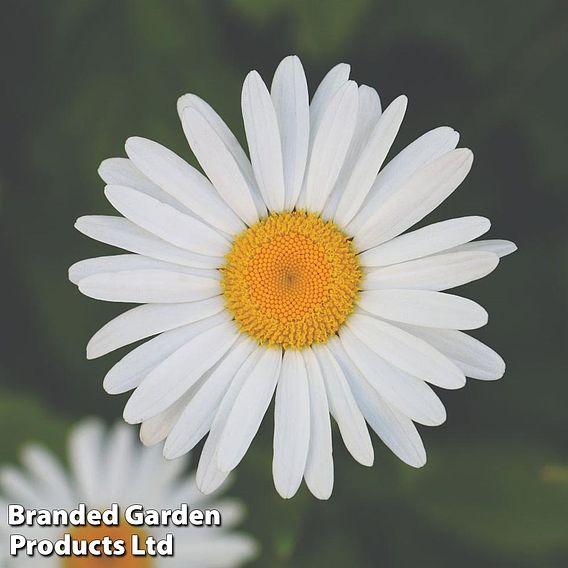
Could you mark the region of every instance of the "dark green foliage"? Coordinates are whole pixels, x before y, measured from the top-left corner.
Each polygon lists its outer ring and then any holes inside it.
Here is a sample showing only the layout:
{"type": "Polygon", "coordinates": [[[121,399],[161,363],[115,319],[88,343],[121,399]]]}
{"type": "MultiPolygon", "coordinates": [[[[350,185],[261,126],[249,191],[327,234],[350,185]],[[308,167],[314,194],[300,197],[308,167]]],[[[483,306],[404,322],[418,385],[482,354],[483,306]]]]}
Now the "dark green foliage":
{"type": "Polygon", "coordinates": [[[568,565],[568,437],[566,213],[567,207],[566,128],[568,17],[567,2],[512,0],[481,2],[444,0],[393,2],[370,0],[228,0],[224,1],[92,0],[3,0],[0,33],[1,93],[0,212],[2,311],[0,369],[2,384],[0,458],[13,463],[23,441],[36,438],[61,453],[63,434],[74,420],[92,413],[111,421],[119,418],[126,397],[110,397],[102,391],[102,377],[119,355],[88,363],[83,354],[89,336],[124,307],[83,298],[67,280],[66,269],[75,260],[113,252],[110,248],[89,241],[72,228],[79,215],[110,212],[96,170],[102,158],[123,154],[123,140],[134,134],[158,140],[193,162],[178,122],[174,102],[184,92],[195,92],[210,101],[242,139],[240,84],[249,68],[257,68],[268,80],[280,58],[292,52],[302,57],[312,88],[334,62],[351,62],[355,80],[377,87],[385,104],[401,92],[410,96],[409,110],[395,149],[432,127],[448,123],[462,133],[462,144],[473,149],[476,158],[471,176],[431,219],[480,213],[493,219],[490,237],[516,240],[521,251],[506,260],[488,280],[469,285],[466,294],[487,306],[491,323],[477,335],[497,349],[509,363],[505,379],[493,384],[470,381],[463,391],[441,393],[449,409],[448,423],[437,429],[421,428],[430,454],[427,466],[417,472],[401,464],[376,442],[376,466],[367,470],[352,461],[336,436],[336,489],[329,503],[318,502],[303,488],[292,501],[282,501],[273,490],[271,476],[272,423],[269,416],[238,472],[233,492],[249,503],[248,529],[259,537],[264,551],[255,567],[452,567],[558,568],[568,565]]]}

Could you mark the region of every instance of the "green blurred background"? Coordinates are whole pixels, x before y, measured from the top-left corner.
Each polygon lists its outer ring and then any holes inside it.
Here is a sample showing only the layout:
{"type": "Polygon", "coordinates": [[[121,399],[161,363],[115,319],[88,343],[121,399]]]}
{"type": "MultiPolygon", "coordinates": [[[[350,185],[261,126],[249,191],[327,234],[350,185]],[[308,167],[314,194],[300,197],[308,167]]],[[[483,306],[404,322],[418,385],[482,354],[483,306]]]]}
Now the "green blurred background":
{"type": "Polygon", "coordinates": [[[467,286],[467,294],[485,305],[491,314],[490,325],[476,334],[502,354],[509,364],[505,378],[494,384],[471,381],[461,391],[440,393],[450,412],[447,423],[437,429],[421,428],[429,453],[428,466],[418,471],[401,464],[376,440],[376,464],[366,469],[351,460],[337,436],[335,442],[336,488],[330,502],[318,502],[304,489],[291,501],[282,501],[273,490],[270,470],[272,430],[270,415],[239,470],[233,492],[247,501],[250,513],[244,526],[260,539],[263,553],[254,566],[285,567],[564,567],[568,565],[568,518],[567,219],[566,119],[568,44],[568,1],[490,1],[256,0],[195,1],[121,0],[1,0],[0,57],[2,65],[0,181],[2,321],[0,347],[2,461],[14,461],[22,442],[34,438],[61,452],[68,425],[89,413],[112,421],[120,416],[126,397],[110,397],[102,391],[102,376],[121,353],[88,363],[83,350],[91,334],[125,306],[99,302],[80,296],[65,274],[75,260],[118,251],[88,240],[72,229],[76,216],[109,212],[96,171],[101,159],[124,154],[123,143],[130,134],[160,140],[193,163],[175,112],[176,97],[191,91],[207,99],[241,136],[240,85],[248,69],[257,68],[268,82],[280,58],[294,52],[302,58],[312,90],[329,67],[340,61],[351,62],[353,79],[377,87],[385,105],[402,92],[410,97],[409,109],[395,151],[431,127],[448,124],[462,132],[462,144],[473,149],[476,159],[471,175],[457,192],[428,221],[470,214],[486,215],[494,221],[489,237],[514,239],[521,251],[505,260],[491,278],[467,286]]]}

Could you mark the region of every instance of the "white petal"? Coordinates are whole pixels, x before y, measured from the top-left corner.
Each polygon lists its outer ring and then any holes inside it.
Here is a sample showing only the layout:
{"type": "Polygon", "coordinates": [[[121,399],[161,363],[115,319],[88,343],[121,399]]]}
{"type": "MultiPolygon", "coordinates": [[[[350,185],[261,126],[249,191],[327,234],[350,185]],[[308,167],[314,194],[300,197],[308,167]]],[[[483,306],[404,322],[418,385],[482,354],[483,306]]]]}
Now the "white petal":
{"type": "Polygon", "coordinates": [[[317,129],[313,131],[313,142],[310,153],[303,192],[304,196],[300,201],[301,205],[314,212],[320,212],[331,192],[337,179],[349,147],[357,121],[358,91],[356,84],[349,80],[335,95],[325,110],[317,129]]]}
{"type": "Polygon", "coordinates": [[[103,451],[104,457],[105,493],[107,494],[110,503],[117,502],[122,500],[130,482],[134,472],[135,462],[135,458],[138,448],[132,428],[122,422],[118,422],[111,430],[109,434],[103,451]]]}
{"type": "MultiPolygon", "coordinates": [[[[232,568],[246,564],[258,553],[258,545],[249,535],[219,531],[220,534],[207,535],[199,532],[199,537],[176,539],[176,556],[181,562],[172,566],[189,566],[197,568],[232,568]]],[[[224,526],[224,511],[221,510],[224,526]]]]}
{"type": "Polygon", "coordinates": [[[208,123],[222,143],[229,151],[233,159],[237,164],[248,185],[259,215],[262,216],[266,213],[266,208],[258,189],[250,161],[244,151],[237,139],[223,120],[208,103],[199,97],[193,94],[187,94],[178,99],[177,109],[185,132],[187,127],[184,123],[184,116],[186,108],[192,108],[202,115],[208,123]]]}
{"type": "Polygon", "coordinates": [[[428,327],[454,329],[475,329],[487,324],[488,318],[486,310],[472,300],[445,293],[426,290],[409,290],[388,289],[384,290],[370,290],[362,292],[358,300],[358,305],[363,309],[381,318],[409,324],[428,327]]]}
{"type": "Polygon", "coordinates": [[[264,352],[258,362],[241,388],[228,415],[220,437],[217,452],[217,465],[221,471],[230,471],[235,468],[244,456],[258,430],[272,398],[281,368],[282,355],[280,350],[264,348],[264,352]]]}
{"type": "Polygon", "coordinates": [[[158,143],[140,137],[132,137],[127,140],[125,147],[127,153],[137,168],[163,190],[180,202],[190,211],[218,229],[230,234],[238,233],[244,228],[243,224],[227,204],[222,199],[208,180],[194,168],[174,153],[158,143]]]}
{"type": "Polygon", "coordinates": [[[252,166],[260,191],[269,210],[274,211],[280,211],[284,208],[285,198],[284,172],[282,158],[282,148],[277,116],[268,90],[260,76],[256,71],[251,71],[247,76],[244,82],[242,92],[242,113],[252,166]]]}
{"type": "Polygon", "coordinates": [[[101,466],[103,454],[104,427],[98,420],[87,419],[72,429],[69,439],[69,464],[74,478],[78,493],[85,502],[92,503],[100,503],[101,490],[104,486],[104,478],[101,466]]]}
{"type": "Polygon", "coordinates": [[[494,270],[499,262],[499,258],[494,253],[474,252],[452,253],[440,254],[385,267],[368,270],[364,280],[363,287],[369,290],[395,288],[404,289],[431,290],[435,291],[446,290],[482,278],[494,270]]]}
{"type": "Polygon", "coordinates": [[[60,463],[53,454],[41,446],[35,444],[24,447],[22,454],[22,463],[26,468],[35,478],[34,482],[39,485],[38,489],[49,495],[54,496],[62,500],[62,505],[73,501],[72,488],[71,483],[60,463]]]}
{"type": "Polygon", "coordinates": [[[225,322],[196,336],[187,342],[155,367],[143,380],[139,387],[133,392],[124,409],[124,419],[129,423],[138,423],[164,410],[172,404],[200,379],[202,375],[217,363],[230,348],[236,340],[238,336],[233,322],[225,322]]]}
{"type": "Polygon", "coordinates": [[[216,297],[194,302],[178,304],[149,304],[136,307],[118,316],[106,324],[92,337],[87,346],[87,359],[94,359],[133,342],[201,320],[220,312],[225,307],[221,296],[216,297]]]}
{"type": "Polygon", "coordinates": [[[351,234],[356,234],[363,224],[368,220],[370,215],[375,211],[395,193],[403,187],[408,178],[420,169],[445,154],[455,149],[459,139],[459,134],[449,127],[440,127],[426,133],[414,141],[393,158],[380,172],[375,181],[364,206],[350,224],[348,228],[351,234]]]}
{"type": "Polygon", "coordinates": [[[195,275],[220,280],[220,273],[216,270],[207,270],[196,268],[182,266],[172,263],[166,262],[136,254],[125,254],[91,258],[78,262],[69,267],[69,280],[75,284],[79,284],[82,279],[100,273],[150,269],[163,270],[195,275]]]}
{"type": "Polygon", "coordinates": [[[129,187],[145,193],[186,213],[188,210],[183,204],[161,188],[143,174],[134,164],[130,159],[116,157],[103,160],[100,165],[98,171],[99,175],[107,185],[117,185],[129,187]]]}
{"type": "Polygon", "coordinates": [[[377,208],[373,209],[367,221],[355,235],[355,243],[357,248],[362,251],[386,241],[398,235],[419,221],[446,199],[460,184],[464,180],[472,165],[473,155],[469,149],[459,149],[448,153],[420,169],[404,182],[402,187],[388,198],[377,208]]]}
{"type": "Polygon", "coordinates": [[[366,466],[373,465],[374,455],[373,448],[365,421],[355,400],[341,368],[331,353],[325,345],[316,345],[311,347],[318,359],[324,379],[330,411],[338,425],[345,445],[355,460],[366,466]]]}
{"type": "Polygon", "coordinates": [[[222,259],[210,256],[194,253],[172,245],[139,227],[130,221],[121,217],[105,216],[85,216],[79,218],[75,224],[75,228],[85,235],[98,241],[136,253],[165,261],[187,266],[202,268],[217,268],[222,263],[222,259]]]}
{"type": "Polygon", "coordinates": [[[118,272],[99,273],[82,279],[79,284],[79,290],[85,295],[96,299],[115,302],[144,303],[167,303],[190,302],[213,297],[220,294],[219,282],[215,279],[170,271],[146,269],[147,270],[129,270],[118,272]]]}
{"type": "Polygon", "coordinates": [[[195,218],[180,212],[176,209],[138,191],[122,186],[106,186],[105,194],[112,205],[127,218],[139,226],[172,244],[200,254],[222,257],[227,251],[229,247],[229,241],[218,232],[201,221],[195,218]]]}
{"type": "Polygon", "coordinates": [[[310,404],[310,442],[305,471],[305,477],[306,483],[315,497],[325,500],[331,496],[334,482],[334,475],[332,450],[332,436],[328,402],[324,381],[318,361],[311,349],[304,349],[302,353],[306,367],[310,404]]]}
{"type": "Polygon", "coordinates": [[[271,88],[271,95],[278,122],[281,139],[285,186],[285,198],[284,209],[289,210],[295,206],[302,186],[307,159],[309,141],[310,125],[308,88],[305,74],[300,59],[295,56],[289,56],[282,60],[275,72],[271,88]]]}
{"type": "Polygon", "coordinates": [[[213,371],[191,400],[185,407],[179,419],[168,436],[164,449],[164,456],[168,459],[174,459],[190,451],[210,429],[218,407],[235,375],[255,348],[255,343],[243,337],[231,349],[226,356],[213,371]]]}
{"type": "Polygon", "coordinates": [[[432,329],[413,326],[404,326],[409,332],[426,341],[450,359],[463,371],[466,376],[482,380],[496,380],[501,378],[505,371],[505,361],[492,349],[478,340],[460,331],[432,329]]]}
{"type": "Polygon", "coordinates": [[[159,363],[164,360],[183,345],[198,335],[226,321],[226,316],[223,312],[200,321],[163,333],[139,346],[124,357],[113,366],[105,377],[103,384],[104,389],[110,394],[119,394],[132,389],[139,385],[143,378],[159,363]]]}
{"type": "Polygon", "coordinates": [[[490,220],[477,216],[470,216],[438,222],[394,238],[362,253],[359,257],[360,262],[365,266],[386,266],[419,258],[441,252],[474,239],[488,231],[490,227],[490,220]]]}
{"type": "Polygon", "coordinates": [[[196,392],[193,386],[181,397],[174,403],[166,409],[158,414],[144,421],[140,427],[140,439],[145,446],[153,446],[164,440],[169,434],[179,419],[183,411],[187,405],[193,398],[196,392]]]}
{"type": "Polygon", "coordinates": [[[45,497],[40,487],[28,478],[17,469],[11,466],[0,466],[0,485],[4,495],[12,501],[30,507],[38,507],[45,501],[45,497]]]}
{"type": "Polygon", "coordinates": [[[431,388],[423,381],[391,365],[365,345],[348,329],[343,329],[340,336],[341,344],[352,361],[372,387],[388,402],[409,418],[425,425],[436,426],[444,422],[446,418],[446,414],[443,404],[431,388]]]}
{"type": "Polygon", "coordinates": [[[199,488],[204,494],[209,494],[215,491],[224,481],[228,477],[228,472],[221,471],[217,465],[217,452],[220,439],[226,424],[227,419],[244,384],[258,364],[265,351],[265,347],[257,346],[235,375],[226,393],[222,399],[212,424],[211,429],[203,448],[196,473],[196,481],[199,488]]]}
{"type": "Polygon", "coordinates": [[[182,119],[183,128],[191,148],[203,169],[221,196],[244,222],[251,225],[258,221],[259,215],[252,193],[251,184],[231,150],[225,137],[219,135],[218,131],[208,119],[207,117],[193,107],[186,107],[183,112],[182,119]]]}
{"type": "Polygon", "coordinates": [[[349,318],[346,325],[357,337],[377,354],[395,366],[408,373],[441,387],[451,389],[463,387],[465,383],[465,378],[462,372],[444,356],[425,342],[415,337],[395,326],[379,319],[356,313],[349,318]]]}
{"type": "Polygon", "coordinates": [[[348,181],[351,177],[352,173],[361,153],[366,146],[370,135],[379,120],[381,113],[381,105],[378,93],[373,89],[365,85],[361,85],[358,89],[359,93],[358,100],[357,122],[345,160],[332,192],[326,203],[322,215],[325,220],[333,219],[335,215],[337,207],[348,181]]]}
{"type": "Polygon", "coordinates": [[[495,254],[500,257],[503,257],[513,253],[517,250],[516,244],[507,240],[487,240],[475,241],[460,245],[453,248],[447,252],[461,252],[465,251],[472,252],[489,252],[495,254]]]}
{"type": "Polygon", "coordinates": [[[283,355],[282,366],[276,392],[275,401],[274,449],[272,468],[275,487],[278,493],[284,498],[290,498],[294,496],[300,485],[304,474],[310,440],[310,403],[306,365],[300,352],[295,350],[286,350],[283,355]]]}
{"type": "Polygon", "coordinates": [[[369,192],[397,134],[405,114],[408,100],[406,96],[400,96],[391,103],[382,114],[361,151],[351,174],[345,186],[336,211],[335,220],[343,226],[347,225],[360,208],[369,192]]]}
{"type": "Polygon", "coordinates": [[[326,75],[321,82],[315,92],[310,105],[310,120],[312,133],[314,132],[320,121],[326,108],[339,89],[348,81],[350,72],[350,65],[342,63],[332,68],[326,75]]]}
{"type": "Polygon", "coordinates": [[[411,419],[394,408],[383,399],[361,374],[344,351],[339,341],[331,340],[329,345],[342,368],[349,382],[354,395],[369,425],[393,453],[403,461],[413,467],[422,467],[426,462],[426,453],[420,436],[411,419]]]}

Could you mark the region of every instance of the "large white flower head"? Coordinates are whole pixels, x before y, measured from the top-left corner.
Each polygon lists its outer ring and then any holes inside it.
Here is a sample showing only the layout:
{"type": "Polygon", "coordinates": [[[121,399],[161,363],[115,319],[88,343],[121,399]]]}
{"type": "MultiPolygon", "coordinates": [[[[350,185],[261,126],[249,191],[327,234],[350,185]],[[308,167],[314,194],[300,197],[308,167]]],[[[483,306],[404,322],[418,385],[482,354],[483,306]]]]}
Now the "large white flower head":
{"type": "Polygon", "coordinates": [[[136,341],[158,335],[127,354],[105,377],[104,386],[109,393],[133,392],[123,412],[126,422],[141,423],[141,439],[150,445],[166,438],[164,453],[168,459],[183,455],[209,433],[198,467],[197,484],[206,493],[214,490],[244,457],[275,394],[273,479],[282,497],[293,497],[303,478],[316,498],[329,498],[333,484],[331,413],[351,454],[359,462],[370,467],[374,458],[367,423],[403,461],[417,468],[426,462],[425,450],[413,422],[433,426],[445,422],[445,408],[428,383],[451,390],[464,386],[466,376],[485,380],[500,379],[505,367],[501,358],[489,348],[461,331],[484,326],[488,313],[477,303],[443,291],[486,276],[516,246],[506,241],[472,241],[490,229],[489,220],[477,216],[452,219],[405,233],[453,193],[469,172],[473,157],[469,149],[456,149],[459,134],[447,126],[430,130],[382,167],[406,111],[407,97],[399,96],[383,112],[377,91],[349,80],[350,66],[340,63],[327,74],[309,102],[307,83],[299,58],[287,57],[278,65],[270,91],[255,70],[246,77],[242,93],[242,109],[250,160],[224,122],[206,102],[194,95],[181,96],[177,106],[186,137],[207,178],[165,147],[144,138],[129,138],[125,146],[128,157],[105,160],[99,169],[108,199],[124,217],[89,216],[80,218],[75,226],[87,236],[135,253],[85,260],[70,268],[70,278],[84,294],[101,300],[144,304],[118,316],[93,336],[86,351],[91,359],[136,341]]]}
{"type": "Polygon", "coordinates": [[[28,568],[30,564],[54,568],[75,568],[100,566],[121,568],[190,568],[194,567],[231,568],[240,566],[256,554],[256,545],[251,537],[231,530],[242,518],[244,510],[240,502],[224,498],[216,501],[204,497],[196,486],[194,477],[183,474],[188,459],[169,461],[163,459],[158,448],[146,448],[139,443],[130,427],[123,423],[117,425],[108,434],[102,422],[90,419],[76,425],[71,432],[68,451],[69,471],[52,453],[38,445],[30,445],[22,452],[23,470],[5,465],[0,471],[0,500],[1,504],[16,503],[30,509],[76,509],[81,502],[89,509],[104,510],[116,502],[122,514],[130,505],[139,504],[152,509],[175,509],[185,502],[193,509],[218,509],[221,515],[222,526],[164,526],[140,527],[139,537],[153,536],[160,539],[171,533],[174,539],[174,556],[133,557],[128,547],[125,556],[107,557],[92,557],[28,556],[21,553],[16,557],[9,556],[6,533],[21,534],[30,539],[58,541],[69,531],[74,539],[90,541],[108,536],[129,542],[135,528],[111,527],[8,527],[4,513],[0,530],[2,542],[0,565],[9,568],[28,568]]]}

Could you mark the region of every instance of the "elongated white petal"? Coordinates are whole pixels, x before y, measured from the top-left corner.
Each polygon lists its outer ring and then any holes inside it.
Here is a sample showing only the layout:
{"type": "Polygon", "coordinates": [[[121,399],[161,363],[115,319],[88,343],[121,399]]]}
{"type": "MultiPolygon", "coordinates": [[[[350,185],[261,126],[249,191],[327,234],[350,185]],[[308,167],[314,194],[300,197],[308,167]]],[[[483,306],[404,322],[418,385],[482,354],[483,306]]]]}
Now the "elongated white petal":
{"type": "Polygon", "coordinates": [[[391,365],[359,340],[349,329],[343,329],[340,336],[341,344],[351,360],[368,382],[385,400],[411,419],[425,425],[436,426],[444,422],[446,418],[446,413],[443,405],[435,393],[424,381],[409,374],[391,365]]]}
{"type": "Polygon", "coordinates": [[[400,322],[427,327],[454,329],[475,329],[481,327],[487,323],[488,317],[486,310],[472,300],[449,294],[425,290],[410,290],[387,289],[383,290],[370,290],[362,292],[357,304],[363,309],[379,317],[400,322]]]}
{"type": "Polygon", "coordinates": [[[338,363],[325,345],[317,345],[312,347],[320,365],[325,384],[330,411],[338,425],[345,445],[355,460],[366,466],[372,466],[374,459],[374,452],[366,424],[364,418],[359,409],[343,373],[338,363]]]}
{"type": "Polygon", "coordinates": [[[488,240],[474,241],[454,247],[447,252],[462,252],[466,251],[471,252],[489,252],[495,254],[500,257],[503,257],[513,253],[517,250],[516,243],[506,240],[493,239],[495,240],[488,240]]]}
{"type": "Polygon", "coordinates": [[[238,336],[233,322],[225,322],[196,336],[187,342],[155,367],[143,380],[140,385],[131,396],[124,409],[124,419],[130,423],[138,423],[159,413],[171,405],[191,387],[201,376],[218,362],[236,340],[238,336]]]}
{"type": "MultiPolygon", "coordinates": [[[[200,533],[199,537],[187,538],[181,538],[176,541],[176,558],[185,559],[191,559],[191,565],[199,568],[203,567],[220,568],[231,568],[244,565],[258,554],[258,545],[254,539],[245,534],[220,531],[220,534],[211,535],[200,533]]],[[[225,510],[222,503],[217,505],[223,516],[223,526],[225,526],[225,510]]]]}
{"type": "MultiPolygon", "coordinates": [[[[125,147],[128,155],[137,168],[158,186],[181,203],[190,211],[216,228],[229,234],[239,233],[244,227],[243,223],[219,195],[208,179],[174,153],[158,143],[140,137],[132,137],[127,140],[125,147]]],[[[110,185],[123,185],[114,183],[110,185]]]]}
{"type": "Polygon", "coordinates": [[[310,440],[310,399],[306,366],[300,351],[286,350],[283,355],[282,366],[276,391],[275,402],[274,448],[272,468],[275,487],[278,493],[284,498],[290,498],[295,495],[301,483],[304,474],[310,440]]]}
{"type": "Polygon", "coordinates": [[[164,270],[205,277],[217,280],[221,279],[218,270],[208,270],[183,266],[166,262],[136,254],[126,254],[122,255],[117,255],[92,258],[80,261],[72,265],[69,269],[69,280],[77,285],[82,279],[95,274],[107,272],[118,272],[128,270],[143,270],[147,269],[164,270]]]}
{"type": "Polygon", "coordinates": [[[33,507],[40,507],[45,502],[45,498],[40,488],[32,481],[25,476],[17,469],[11,466],[2,466],[0,469],[0,487],[5,495],[10,497],[14,501],[26,506],[33,507]]]}
{"type": "Polygon", "coordinates": [[[226,316],[223,312],[205,319],[164,333],[142,344],[130,352],[113,366],[104,378],[103,387],[110,394],[119,394],[132,389],[139,385],[143,378],[158,364],[164,360],[183,345],[198,335],[226,321],[226,316]]]}
{"type": "Polygon", "coordinates": [[[440,254],[385,267],[368,270],[364,280],[363,287],[370,290],[379,289],[407,289],[430,290],[436,291],[445,290],[482,278],[494,270],[499,262],[499,258],[494,253],[476,252],[453,252],[455,253],[440,254]]]}
{"type": "Polygon", "coordinates": [[[190,389],[168,408],[144,421],[140,427],[140,439],[145,446],[153,446],[165,440],[179,419],[182,413],[188,404],[193,398],[196,392],[196,384],[190,389]]]}
{"type": "Polygon", "coordinates": [[[465,178],[471,167],[473,160],[473,155],[469,149],[459,149],[448,153],[420,169],[409,178],[398,191],[392,195],[379,207],[373,210],[367,221],[356,234],[354,238],[357,248],[363,251],[397,236],[419,221],[446,199],[460,184],[465,178]]]}
{"type": "Polygon", "coordinates": [[[311,148],[306,174],[304,191],[304,198],[300,201],[301,205],[314,212],[320,212],[331,192],[337,179],[349,147],[357,121],[358,89],[354,82],[350,81],[340,88],[324,111],[320,122],[313,134],[313,144],[311,148]]]}
{"type": "Polygon", "coordinates": [[[438,222],[394,238],[366,251],[359,255],[360,262],[365,266],[374,266],[378,267],[391,265],[423,257],[441,252],[474,239],[488,231],[490,227],[490,221],[484,217],[470,216],[438,222]]]}
{"type": "Polygon", "coordinates": [[[142,339],[204,319],[222,311],[225,306],[221,296],[211,298],[190,303],[160,304],[148,304],[136,307],[118,316],[106,324],[92,337],[87,346],[87,358],[92,359],[102,356],[114,350],[142,339]]]}
{"type": "Polygon", "coordinates": [[[397,367],[406,372],[443,388],[453,389],[462,387],[465,383],[465,377],[458,367],[457,367],[438,351],[425,342],[395,326],[379,319],[356,313],[349,318],[346,325],[357,337],[378,355],[397,367]]]}
{"type": "Polygon", "coordinates": [[[304,349],[302,353],[307,373],[307,381],[309,389],[310,411],[310,440],[305,472],[306,483],[313,495],[319,499],[326,500],[331,496],[334,480],[332,436],[328,401],[323,376],[317,359],[311,349],[304,349]]]}
{"type": "Polygon", "coordinates": [[[219,193],[223,198],[244,222],[250,225],[258,221],[259,212],[253,198],[250,182],[240,166],[226,140],[201,112],[192,107],[188,107],[183,112],[182,121],[183,128],[192,150],[207,175],[219,193]]]}
{"type": "Polygon", "coordinates": [[[108,494],[109,502],[118,502],[124,498],[125,490],[128,486],[134,473],[137,447],[133,430],[122,421],[113,426],[109,433],[106,443],[103,448],[104,459],[102,466],[105,472],[105,493],[108,494]]]}
{"type": "Polygon", "coordinates": [[[107,185],[118,185],[132,188],[147,194],[184,212],[189,211],[182,203],[165,191],[144,175],[134,164],[130,159],[126,158],[115,157],[103,160],[98,169],[99,175],[107,185]]]}
{"type": "Polygon", "coordinates": [[[296,56],[289,56],[282,60],[275,72],[271,88],[271,95],[278,122],[281,141],[285,186],[285,196],[284,209],[291,210],[295,205],[301,190],[307,161],[310,127],[308,87],[304,71],[300,59],[296,56]]]}
{"type": "Polygon", "coordinates": [[[162,270],[145,269],[143,270],[131,270],[116,272],[98,273],[82,279],[79,283],[79,290],[85,295],[96,299],[115,302],[144,303],[172,303],[197,301],[219,295],[220,291],[219,282],[215,279],[177,272],[162,270]]]}
{"type": "Polygon", "coordinates": [[[280,350],[272,349],[265,349],[263,354],[236,396],[233,406],[229,412],[219,440],[217,452],[217,465],[221,471],[230,471],[235,468],[244,456],[258,430],[272,398],[280,372],[282,357],[280,350]]]}
{"type": "Polygon", "coordinates": [[[210,428],[218,407],[230,384],[238,371],[252,352],[255,346],[254,342],[242,337],[231,349],[226,356],[213,371],[191,400],[185,407],[177,422],[169,434],[164,449],[164,456],[168,459],[174,459],[188,452],[197,444],[210,428]]]}
{"type": "Polygon", "coordinates": [[[186,94],[178,99],[177,108],[184,130],[187,134],[184,115],[187,108],[193,108],[205,119],[226,148],[237,165],[248,186],[259,216],[263,216],[266,212],[266,207],[258,189],[250,161],[244,151],[237,139],[224,121],[208,103],[199,97],[193,94],[186,94]]]}
{"type": "Polygon", "coordinates": [[[122,217],[104,216],[85,216],[79,218],[75,224],[75,228],[85,235],[98,241],[136,253],[172,263],[199,268],[217,268],[223,263],[221,258],[198,254],[175,246],[159,238],[122,217]]]}
{"type": "Polygon", "coordinates": [[[404,326],[407,331],[426,341],[446,356],[453,362],[469,377],[482,380],[496,380],[501,378],[505,371],[505,362],[495,351],[480,341],[460,331],[451,330],[431,329],[413,326],[404,326]]]}
{"type": "Polygon", "coordinates": [[[200,254],[222,257],[228,251],[229,241],[218,232],[201,221],[195,218],[180,212],[176,209],[138,191],[122,186],[107,186],[104,193],[113,206],[127,218],[139,226],[172,244],[200,254]]]}
{"type": "Polygon", "coordinates": [[[33,444],[24,447],[22,454],[22,463],[25,467],[34,477],[34,484],[38,486],[38,490],[58,499],[61,499],[61,503],[71,503],[73,499],[71,483],[66,474],[59,461],[55,459],[53,454],[41,446],[33,444]]]}
{"type": "Polygon", "coordinates": [[[400,96],[391,103],[382,114],[361,151],[351,174],[345,186],[336,211],[335,220],[345,227],[358,211],[368,194],[397,134],[405,114],[408,100],[406,96],[400,96]]]}
{"type": "Polygon", "coordinates": [[[228,417],[243,386],[259,362],[265,351],[265,347],[257,346],[234,376],[226,393],[223,397],[214,418],[209,435],[204,445],[199,462],[196,475],[196,481],[199,488],[204,494],[209,494],[215,491],[227,477],[229,473],[219,469],[216,458],[220,439],[225,427],[228,417]]]}
{"type": "Polygon", "coordinates": [[[373,89],[365,85],[360,85],[358,89],[358,101],[357,122],[345,160],[332,192],[325,205],[322,215],[325,220],[334,219],[339,201],[351,176],[364,148],[366,147],[371,133],[375,127],[381,115],[381,103],[378,93],[373,89]]]}
{"type": "Polygon", "coordinates": [[[406,182],[416,171],[456,148],[459,138],[459,134],[449,127],[439,127],[428,132],[412,142],[391,160],[386,165],[380,172],[375,181],[364,206],[350,224],[348,228],[351,234],[356,234],[361,227],[366,223],[371,215],[384,203],[404,186],[406,182]]]}
{"type": "Polygon", "coordinates": [[[350,69],[350,65],[341,63],[332,68],[321,81],[314,94],[310,106],[310,120],[312,133],[316,130],[326,108],[337,92],[349,79],[350,69]]]}
{"type": "Polygon", "coordinates": [[[403,461],[413,467],[422,467],[426,462],[426,453],[420,436],[411,419],[391,406],[369,383],[363,376],[345,352],[339,341],[335,338],[329,342],[330,348],[342,368],[357,401],[369,425],[393,453],[403,461]]]}
{"type": "Polygon", "coordinates": [[[260,76],[256,71],[251,71],[244,81],[242,93],[242,113],[252,166],[260,191],[269,210],[274,211],[280,211],[284,208],[285,196],[284,171],[282,157],[282,148],[277,116],[268,90],[260,76]]]}
{"type": "Polygon", "coordinates": [[[101,495],[102,481],[102,454],[104,429],[102,423],[94,419],[90,419],[82,422],[70,432],[68,445],[69,463],[77,488],[78,493],[86,502],[93,503],[100,502],[101,495]]]}

